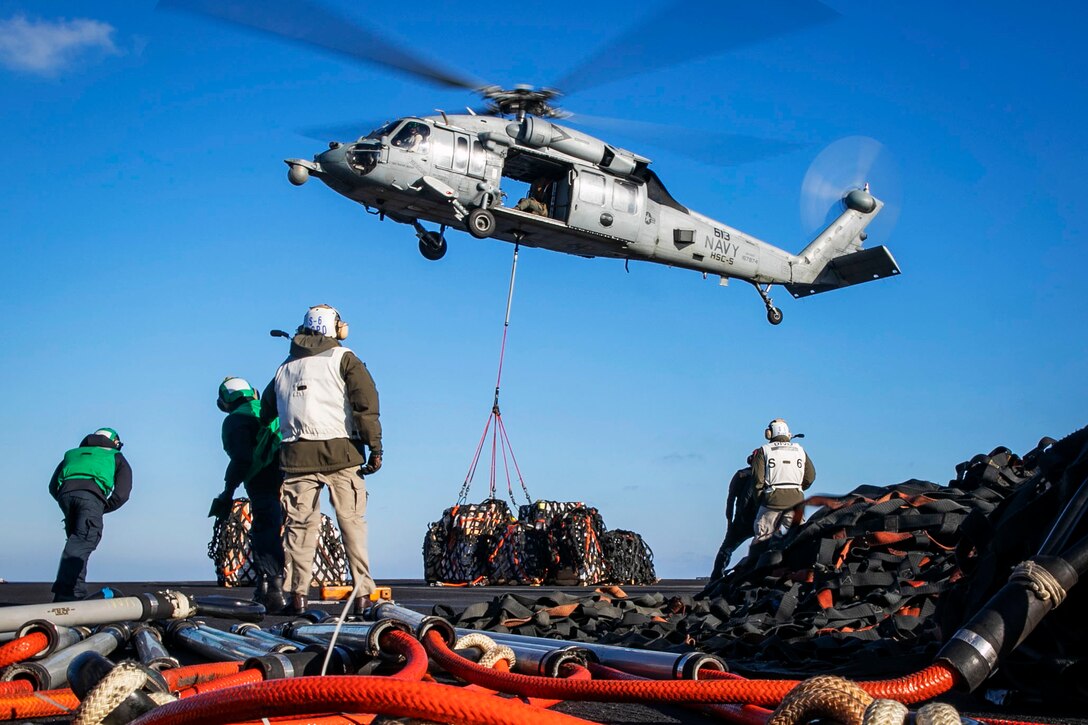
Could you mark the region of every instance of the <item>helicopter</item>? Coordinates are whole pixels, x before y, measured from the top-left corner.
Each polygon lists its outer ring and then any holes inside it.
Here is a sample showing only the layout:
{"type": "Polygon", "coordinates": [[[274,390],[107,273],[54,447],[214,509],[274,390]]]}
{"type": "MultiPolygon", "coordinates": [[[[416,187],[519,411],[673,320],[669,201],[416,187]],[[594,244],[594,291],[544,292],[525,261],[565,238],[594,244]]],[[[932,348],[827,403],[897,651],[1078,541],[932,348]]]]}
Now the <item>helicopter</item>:
{"type": "Polygon", "coordinates": [[[599,257],[650,262],[715,275],[724,287],[732,278],[752,284],[763,301],[770,324],[779,325],[784,317],[768,292],[776,284],[798,298],[897,275],[900,269],[886,246],[865,247],[866,229],[885,205],[866,185],[844,191],[839,215],[796,255],[687,207],[674,198],[650,166],[651,159],[557,122],[569,115],[557,106],[558,89],[519,85],[509,88],[480,83],[438,67],[382,39],[315,0],[296,0],[284,8],[244,2],[219,3],[208,0],[160,0],[160,7],[194,12],[383,65],[439,85],[473,91],[483,98],[487,107],[464,113],[401,117],[349,142],[334,141],[310,159],[286,158],[289,182],[299,187],[313,177],[376,216],[413,227],[422,256],[437,261],[447,253],[446,230],[464,230],[477,239],[488,238],[590,258],[599,257]],[[510,205],[503,181],[530,183],[529,195],[510,205]],[[423,222],[439,225],[437,230],[424,227],[423,222]]]}

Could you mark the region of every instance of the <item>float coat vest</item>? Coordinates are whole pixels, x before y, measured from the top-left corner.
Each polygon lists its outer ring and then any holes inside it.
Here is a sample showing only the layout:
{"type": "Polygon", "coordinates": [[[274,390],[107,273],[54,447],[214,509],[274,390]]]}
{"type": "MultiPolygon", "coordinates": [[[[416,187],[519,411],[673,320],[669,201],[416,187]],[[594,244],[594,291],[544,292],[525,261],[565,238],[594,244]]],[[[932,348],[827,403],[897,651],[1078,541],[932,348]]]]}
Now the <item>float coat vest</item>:
{"type": "Polygon", "coordinates": [[[69,450],[64,454],[59,477],[59,487],[63,487],[64,483],[70,479],[90,479],[94,480],[105,497],[109,497],[113,491],[115,483],[116,460],[117,450],[95,446],[86,446],[69,450]]]}
{"type": "Polygon", "coordinates": [[[273,380],[283,442],[288,443],[300,440],[328,440],[340,438],[358,438],[353,419],[351,406],[346,393],[346,383],[340,371],[343,355],[351,350],[341,345],[319,353],[286,361],[278,369],[273,380]]]}
{"type": "MultiPolygon", "coordinates": [[[[258,474],[275,461],[281,441],[278,418],[274,418],[268,425],[260,426],[257,432],[250,465],[244,475],[242,484],[249,484],[258,474]]],[[[261,404],[259,400],[249,399],[230,412],[227,417],[236,416],[254,418],[259,426],[261,404]]],[[[222,438],[224,450],[230,455],[230,443],[228,439],[229,424],[225,422],[222,428],[222,438]]]]}
{"type": "Polygon", "coordinates": [[[806,453],[800,445],[790,442],[779,442],[775,441],[762,446],[762,451],[765,461],[765,487],[763,493],[763,502],[768,508],[779,509],[792,508],[804,502],[803,485],[806,463],[806,453]]]}

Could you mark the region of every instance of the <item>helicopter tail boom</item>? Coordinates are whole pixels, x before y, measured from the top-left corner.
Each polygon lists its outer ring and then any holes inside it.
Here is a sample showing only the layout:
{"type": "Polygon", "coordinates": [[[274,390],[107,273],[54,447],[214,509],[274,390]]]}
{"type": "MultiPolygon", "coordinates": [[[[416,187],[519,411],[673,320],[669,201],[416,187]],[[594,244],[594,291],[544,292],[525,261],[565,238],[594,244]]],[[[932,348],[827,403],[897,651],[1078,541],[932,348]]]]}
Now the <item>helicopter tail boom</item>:
{"type": "Polygon", "coordinates": [[[861,249],[866,237],[864,230],[882,209],[883,203],[864,189],[849,192],[843,199],[844,211],[798,255],[792,267],[792,282],[783,286],[795,297],[807,296],[898,274],[900,270],[887,248],[882,246],[869,249],[861,249]]]}

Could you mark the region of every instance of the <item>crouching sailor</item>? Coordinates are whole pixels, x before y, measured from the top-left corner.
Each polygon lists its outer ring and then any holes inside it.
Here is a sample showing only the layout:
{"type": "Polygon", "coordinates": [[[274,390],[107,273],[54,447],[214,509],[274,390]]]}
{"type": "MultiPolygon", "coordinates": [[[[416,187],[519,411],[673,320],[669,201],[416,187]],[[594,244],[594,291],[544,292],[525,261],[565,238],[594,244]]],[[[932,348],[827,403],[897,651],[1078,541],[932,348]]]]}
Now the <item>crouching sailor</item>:
{"type": "Polygon", "coordinates": [[[132,475],[130,466],[121,453],[122,443],[117,432],[110,428],[100,428],[83,439],[79,447],[67,451],[54,472],[49,484],[49,491],[64,513],[65,532],[67,537],[52,590],[56,602],[72,601],[84,598],[87,593],[85,581],[89,557],[102,538],[104,514],[120,509],[127,501],[131,493],[132,475]]]}

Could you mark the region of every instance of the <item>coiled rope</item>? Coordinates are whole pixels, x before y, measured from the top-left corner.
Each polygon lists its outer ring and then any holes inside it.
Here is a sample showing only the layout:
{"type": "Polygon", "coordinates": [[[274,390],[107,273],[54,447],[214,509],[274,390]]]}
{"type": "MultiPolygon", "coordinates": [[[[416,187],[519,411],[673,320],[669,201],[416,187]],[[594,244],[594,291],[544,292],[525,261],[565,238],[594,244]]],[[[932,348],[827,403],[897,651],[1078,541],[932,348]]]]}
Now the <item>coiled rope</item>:
{"type": "Polygon", "coordinates": [[[1054,576],[1044,567],[1031,560],[1027,560],[1014,567],[1009,581],[1023,584],[1029,589],[1033,591],[1038,598],[1044,601],[1053,599],[1053,608],[1059,607],[1066,597],[1066,591],[1054,576]]]}

